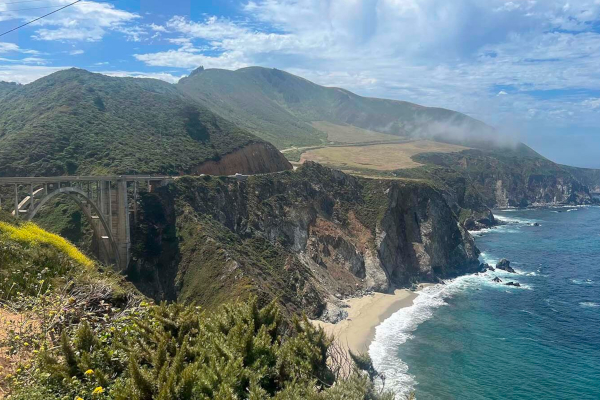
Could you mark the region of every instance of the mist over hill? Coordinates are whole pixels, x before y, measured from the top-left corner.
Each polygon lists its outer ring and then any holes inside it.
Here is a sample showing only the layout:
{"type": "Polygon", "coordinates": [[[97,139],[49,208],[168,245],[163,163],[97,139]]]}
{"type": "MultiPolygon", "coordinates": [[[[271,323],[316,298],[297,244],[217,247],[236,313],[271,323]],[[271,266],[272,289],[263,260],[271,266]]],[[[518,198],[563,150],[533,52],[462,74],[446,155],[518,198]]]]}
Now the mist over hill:
{"type": "Polygon", "coordinates": [[[234,71],[218,69],[198,69],[188,77],[180,80],[177,86],[180,90],[223,117],[229,119],[262,138],[271,142],[281,149],[293,146],[319,145],[328,142],[327,130],[315,129],[313,122],[324,121],[337,125],[348,125],[397,137],[429,138],[456,143],[467,143],[487,147],[504,141],[493,128],[462,113],[440,108],[426,107],[402,101],[362,97],[344,89],[324,87],[281,70],[258,67],[249,67],[234,71]]]}

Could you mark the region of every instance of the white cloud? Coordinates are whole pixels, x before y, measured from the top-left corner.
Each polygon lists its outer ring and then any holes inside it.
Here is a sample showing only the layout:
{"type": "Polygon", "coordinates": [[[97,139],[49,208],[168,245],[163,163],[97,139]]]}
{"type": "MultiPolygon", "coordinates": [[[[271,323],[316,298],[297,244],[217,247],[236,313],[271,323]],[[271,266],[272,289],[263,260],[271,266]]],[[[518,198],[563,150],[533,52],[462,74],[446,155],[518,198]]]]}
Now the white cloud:
{"type": "Polygon", "coordinates": [[[45,76],[60,70],[71,68],[69,67],[61,67],[37,66],[18,64],[12,65],[0,65],[0,81],[15,82],[23,84],[27,84],[45,76]]]}
{"type": "Polygon", "coordinates": [[[10,43],[0,42],[0,53],[13,52],[17,51],[20,49],[19,48],[16,44],[12,43],[10,43]]]}
{"type": "Polygon", "coordinates": [[[593,110],[597,110],[600,109],[600,98],[592,98],[584,100],[581,104],[582,106],[587,107],[593,110]]]}
{"type": "Polygon", "coordinates": [[[216,57],[207,56],[183,49],[178,50],[172,50],[149,54],[135,54],[134,56],[137,60],[142,61],[151,66],[167,66],[190,69],[202,65],[208,68],[229,68],[236,69],[251,65],[247,62],[244,62],[238,54],[234,53],[230,53],[216,57]]]}
{"type": "MultiPolygon", "coordinates": [[[[139,19],[139,15],[116,8],[113,4],[90,1],[83,1],[71,7],[65,9],[60,12],[47,17],[37,22],[32,26],[38,26],[33,37],[38,40],[51,41],[85,41],[92,42],[101,40],[109,31],[118,31],[123,33],[132,40],[138,40],[144,29],[127,25],[139,19]]],[[[30,20],[35,16],[26,12],[12,16],[23,20],[30,20]]],[[[47,3],[50,7],[56,5],[56,1],[46,1],[40,5],[47,3]]],[[[58,0],[59,4],[70,4],[71,0],[58,0]]]]}
{"type": "Polygon", "coordinates": [[[69,55],[81,55],[85,53],[83,50],[77,49],[75,50],[73,50],[69,52],[69,55]]]}
{"type": "Polygon", "coordinates": [[[163,33],[167,33],[168,31],[166,27],[152,23],[147,26],[153,31],[163,33]]]}
{"type": "Polygon", "coordinates": [[[143,72],[121,71],[100,71],[98,72],[108,76],[119,77],[125,77],[144,78],[157,79],[165,81],[169,83],[176,83],[182,78],[187,75],[179,75],[179,76],[168,73],[155,73],[143,72]]]}
{"type": "Polygon", "coordinates": [[[20,48],[17,44],[13,43],[4,42],[0,42],[0,54],[3,53],[14,52],[26,54],[40,54],[38,51],[29,49],[24,49],[20,48]]]}
{"type": "MultiPolygon", "coordinates": [[[[24,84],[30,83],[45,76],[61,70],[72,68],[71,66],[64,66],[56,67],[33,65],[16,64],[12,65],[0,65],[0,81],[13,82],[24,84]]],[[[149,78],[162,80],[171,83],[177,83],[184,75],[177,75],[169,73],[155,73],[131,71],[106,71],[100,70],[95,72],[109,76],[122,77],[149,78]]],[[[7,61],[5,60],[0,58],[0,61],[7,61]]],[[[19,60],[14,60],[18,62],[19,60]]]]}

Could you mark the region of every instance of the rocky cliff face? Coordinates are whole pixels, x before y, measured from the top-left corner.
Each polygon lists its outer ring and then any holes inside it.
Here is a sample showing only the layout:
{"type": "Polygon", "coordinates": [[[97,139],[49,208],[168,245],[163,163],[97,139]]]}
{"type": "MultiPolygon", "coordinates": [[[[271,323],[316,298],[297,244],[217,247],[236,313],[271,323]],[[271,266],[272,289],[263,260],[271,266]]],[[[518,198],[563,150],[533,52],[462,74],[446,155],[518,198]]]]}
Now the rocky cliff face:
{"type": "Polygon", "coordinates": [[[567,168],[554,163],[536,154],[523,154],[513,150],[495,151],[470,150],[459,153],[447,154],[424,154],[416,157],[419,161],[442,167],[462,175],[470,182],[480,195],[485,205],[491,208],[519,207],[568,204],[591,204],[593,200],[588,187],[567,168]]]}
{"type": "Polygon", "coordinates": [[[154,193],[143,195],[141,221],[134,235],[138,258],[129,274],[141,290],[158,297],[176,298],[209,306],[253,293],[265,301],[276,297],[290,310],[302,309],[314,318],[323,313],[326,304],[339,298],[370,290],[385,291],[417,281],[431,281],[477,269],[478,251],[471,237],[461,225],[441,194],[427,184],[387,180],[381,181],[357,178],[309,162],[297,171],[250,177],[246,180],[206,177],[178,179],[175,183],[154,193]]]}
{"type": "Polygon", "coordinates": [[[600,169],[579,168],[575,167],[566,166],[562,166],[574,175],[580,182],[588,187],[591,193],[593,193],[597,195],[600,194],[600,169]]]}
{"type": "Polygon", "coordinates": [[[228,175],[232,175],[237,173],[244,174],[253,174],[277,172],[292,169],[293,167],[285,157],[270,143],[263,142],[261,143],[253,143],[221,157],[216,161],[213,160],[205,162],[193,169],[193,174],[228,175]]]}

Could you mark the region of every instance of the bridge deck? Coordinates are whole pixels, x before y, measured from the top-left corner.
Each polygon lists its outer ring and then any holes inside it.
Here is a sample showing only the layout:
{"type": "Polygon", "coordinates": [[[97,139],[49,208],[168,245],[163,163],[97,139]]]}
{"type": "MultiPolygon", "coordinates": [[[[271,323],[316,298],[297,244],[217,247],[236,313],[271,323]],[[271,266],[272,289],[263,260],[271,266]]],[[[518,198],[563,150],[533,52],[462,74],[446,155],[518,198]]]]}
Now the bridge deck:
{"type": "Polygon", "coordinates": [[[44,177],[0,177],[0,184],[26,184],[33,183],[37,184],[42,183],[73,182],[84,182],[107,181],[129,181],[127,182],[138,181],[142,182],[149,181],[159,181],[178,178],[171,176],[135,175],[116,175],[114,176],[66,176],[44,177]]]}

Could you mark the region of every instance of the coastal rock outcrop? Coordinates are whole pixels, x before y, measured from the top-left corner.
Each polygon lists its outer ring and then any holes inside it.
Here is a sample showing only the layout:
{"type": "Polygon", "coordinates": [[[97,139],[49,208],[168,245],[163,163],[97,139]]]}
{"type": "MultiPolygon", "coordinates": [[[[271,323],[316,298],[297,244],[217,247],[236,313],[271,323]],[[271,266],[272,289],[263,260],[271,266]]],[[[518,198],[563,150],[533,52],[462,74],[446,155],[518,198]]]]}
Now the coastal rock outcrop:
{"type": "Polygon", "coordinates": [[[497,283],[501,283],[503,281],[498,277],[494,277],[496,278],[492,279],[492,281],[497,283]]]}
{"type": "Polygon", "coordinates": [[[505,271],[511,273],[516,273],[516,272],[510,265],[510,261],[506,259],[501,259],[496,265],[496,269],[504,270],[505,271]]]}
{"type": "Polygon", "coordinates": [[[521,286],[520,283],[516,282],[512,282],[512,281],[507,283],[504,285],[511,286],[519,287],[521,286]]]}

